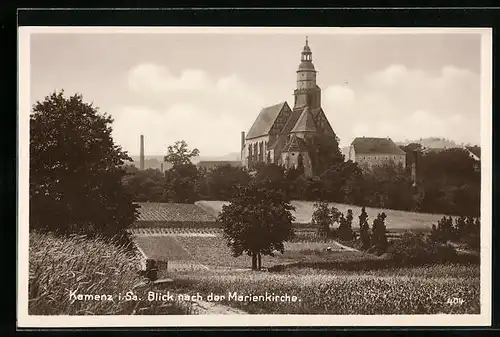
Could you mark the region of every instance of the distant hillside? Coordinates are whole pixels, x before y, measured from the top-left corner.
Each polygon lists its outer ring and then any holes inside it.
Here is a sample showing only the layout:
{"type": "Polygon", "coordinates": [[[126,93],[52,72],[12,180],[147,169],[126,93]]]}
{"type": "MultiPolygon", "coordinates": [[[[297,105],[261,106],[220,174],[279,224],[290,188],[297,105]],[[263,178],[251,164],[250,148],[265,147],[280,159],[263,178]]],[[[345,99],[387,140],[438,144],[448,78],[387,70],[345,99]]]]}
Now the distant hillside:
{"type": "Polygon", "coordinates": [[[396,142],[397,145],[403,145],[403,146],[407,145],[411,143],[417,143],[422,145],[422,147],[429,149],[439,149],[456,148],[461,147],[465,144],[458,144],[452,140],[436,137],[431,137],[427,138],[422,138],[418,140],[407,140],[403,142],[396,142]]]}
{"type": "MultiPolygon", "coordinates": [[[[196,157],[192,159],[193,164],[196,164],[201,161],[240,161],[240,153],[230,153],[223,156],[202,156],[196,157]]],[[[163,155],[145,155],[145,168],[161,169],[161,164],[163,161],[163,155]]],[[[133,161],[132,165],[139,167],[140,159],[140,155],[130,155],[133,161]]],[[[172,167],[170,163],[164,163],[164,170],[167,170],[172,167]]]]}

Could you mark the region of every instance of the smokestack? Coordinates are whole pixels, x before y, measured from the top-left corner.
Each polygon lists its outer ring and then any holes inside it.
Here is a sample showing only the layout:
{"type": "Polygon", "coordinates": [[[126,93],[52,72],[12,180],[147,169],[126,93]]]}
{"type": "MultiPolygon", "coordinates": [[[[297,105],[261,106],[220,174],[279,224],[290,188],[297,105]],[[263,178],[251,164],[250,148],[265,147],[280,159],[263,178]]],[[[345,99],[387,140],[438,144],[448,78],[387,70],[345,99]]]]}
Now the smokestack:
{"type": "Polygon", "coordinates": [[[412,150],[413,158],[413,159],[411,167],[411,175],[413,183],[413,186],[416,187],[417,183],[417,168],[418,152],[419,151],[415,150],[413,152],[412,150]]]}
{"type": "Polygon", "coordinates": [[[144,158],[144,137],[142,134],[140,137],[140,170],[144,170],[145,163],[144,158]]]}
{"type": "Polygon", "coordinates": [[[244,160],[244,157],[243,150],[245,146],[245,133],[243,130],[241,133],[241,143],[240,156],[240,160],[244,160]]]}
{"type": "Polygon", "coordinates": [[[164,170],[164,164],[162,161],[161,166],[161,171],[163,174],[164,170]]]}

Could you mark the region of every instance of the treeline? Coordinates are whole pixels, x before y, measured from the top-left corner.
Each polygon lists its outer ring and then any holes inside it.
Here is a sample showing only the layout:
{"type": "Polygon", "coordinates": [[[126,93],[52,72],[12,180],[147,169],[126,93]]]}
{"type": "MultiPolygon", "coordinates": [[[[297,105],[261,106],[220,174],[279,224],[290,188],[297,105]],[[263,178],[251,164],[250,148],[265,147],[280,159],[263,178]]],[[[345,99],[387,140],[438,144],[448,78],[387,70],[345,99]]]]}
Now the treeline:
{"type": "Polygon", "coordinates": [[[478,251],[480,247],[480,218],[468,217],[457,217],[454,222],[451,217],[444,217],[436,224],[432,225],[432,231],[428,233],[409,231],[404,232],[397,240],[389,240],[385,222],[387,217],[383,211],[374,218],[370,220],[363,206],[355,220],[352,208],[343,213],[335,207],[331,206],[326,202],[314,202],[314,210],[312,218],[312,223],[316,228],[318,236],[326,240],[334,239],[354,248],[379,256],[384,254],[398,264],[404,265],[413,264],[421,264],[437,262],[459,262],[456,246],[467,250],[478,251]],[[354,221],[357,221],[359,231],[355,232],[352,227],[354,221]]]}
{"type": "Polygon", "coordinates": [[[124,179],[125,188],[139,201],[164,202],[193,202],[197,200],[229,200],[235,191],[235,186],[248,184],[252,179],[260,180],[268,179],[274,182],[277,187],[285,191],[291,199],[313,201],[328,201],[362,206],[431,213],[440,213],[450,215],[479,216],[480,200],[480,173],[477,169],[476,163],[463,149],[450,149],[435,153],[421,154],[418,159],[417,185],[413,186],[409,165],[405,168],[390,164],[374,167],[370,170],[363,170],[354,162],[340,160],[328,166],[318,176],[310,178],[305,176],[301,168],[287,170],[275,164],[258,164],[252,174],[243,168],[226,165],[217,167],[211,170],[206,170],[189,163],[175,165],[164,174],[152,169],[140,171],[133,167],[128,167],[129,176],[124,179]]]}

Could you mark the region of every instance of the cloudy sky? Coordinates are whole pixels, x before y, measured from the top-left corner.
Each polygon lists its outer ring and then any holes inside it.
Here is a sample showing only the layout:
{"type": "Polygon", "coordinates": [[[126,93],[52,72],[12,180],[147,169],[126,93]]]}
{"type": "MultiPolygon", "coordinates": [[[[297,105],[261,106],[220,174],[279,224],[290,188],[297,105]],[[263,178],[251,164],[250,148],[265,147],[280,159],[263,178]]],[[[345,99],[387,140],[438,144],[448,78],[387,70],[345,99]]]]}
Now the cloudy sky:
{"type": "Polygon", "coordinates": [[[262,107],[286,101],[292,106],[296,72],[306,34],[313,53],[313,61],[318,72],[317,82],[322,89],[322,106],[331,124],[341,141],[341,146],[347,146],[355,136],[391,137],[395,142],[432,136],[449,138],[459,143],[480,143],[480,35],[472,34],[348,35],[316,34],[310,32],[302,34],[40,34],[31,34],[31,104],[56,90],[64,89],[67,94],[81,93],[84,99],[112,115],[115,141],[132,155],[139,153],[139,135],[145,134],[145,154],[162,154],[168,145],[183,138],[192,147],[197,147],[203,156],[217,156],[240,151],[240,131],[248,131],[262,107]]]}

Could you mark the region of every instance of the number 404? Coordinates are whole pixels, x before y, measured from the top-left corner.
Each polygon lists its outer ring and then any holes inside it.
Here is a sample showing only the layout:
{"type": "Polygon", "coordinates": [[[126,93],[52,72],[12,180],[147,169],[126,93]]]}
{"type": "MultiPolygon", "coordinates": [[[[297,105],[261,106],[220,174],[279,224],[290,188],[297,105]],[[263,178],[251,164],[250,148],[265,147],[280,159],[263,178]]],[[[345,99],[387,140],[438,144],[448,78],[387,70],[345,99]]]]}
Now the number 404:
{"type": "Polygon", "coordinates": [[[461,298],[454,297],[452,298],[448,298],[446,303],[450,305],[462,305],[465,301],[461,298]]]}

